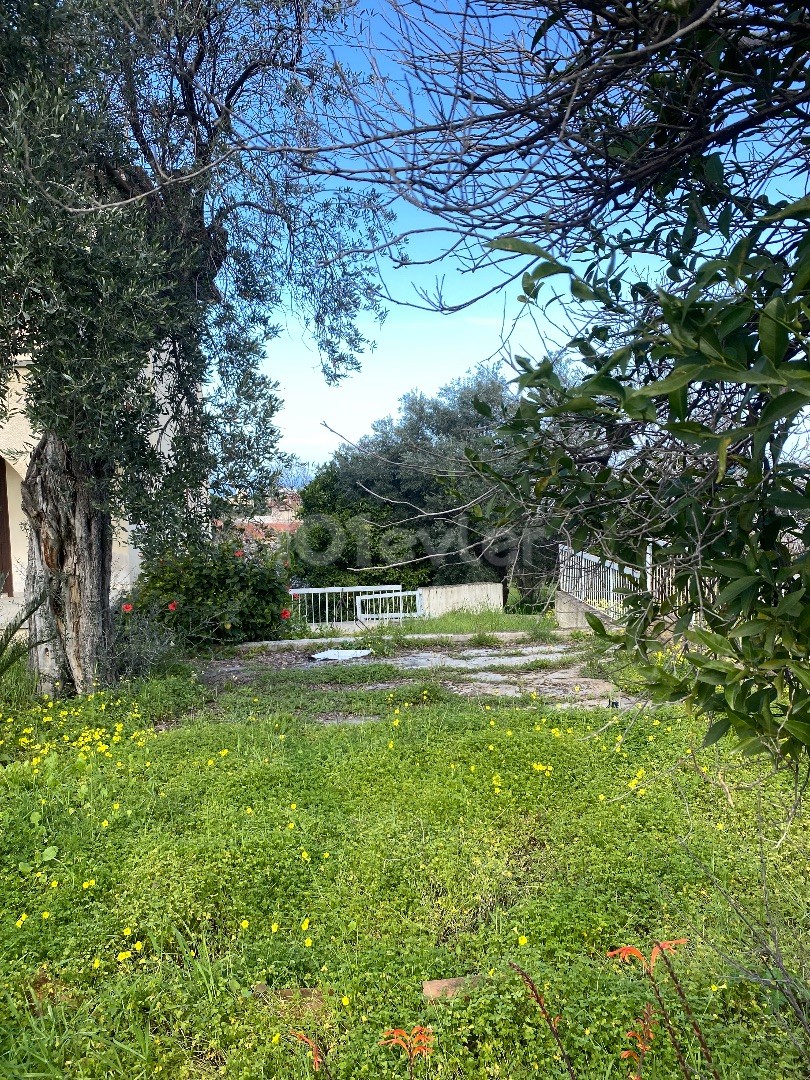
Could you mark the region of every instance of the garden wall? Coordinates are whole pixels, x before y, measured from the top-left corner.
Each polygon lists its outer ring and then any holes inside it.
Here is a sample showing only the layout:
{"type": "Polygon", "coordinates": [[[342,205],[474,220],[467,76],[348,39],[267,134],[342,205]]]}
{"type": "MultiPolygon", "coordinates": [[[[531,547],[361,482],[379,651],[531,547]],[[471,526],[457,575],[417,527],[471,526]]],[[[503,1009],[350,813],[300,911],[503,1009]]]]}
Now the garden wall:
{"type": "Polygon", "coordinates": [[[452,611],[464,610],[472,612],[484,610],[503,610],[503,589],[501,583],[478,582],[461,585],[431,586],[418,589],[421,599],[422,614],[427,617],[436,617],[452,611]]]}

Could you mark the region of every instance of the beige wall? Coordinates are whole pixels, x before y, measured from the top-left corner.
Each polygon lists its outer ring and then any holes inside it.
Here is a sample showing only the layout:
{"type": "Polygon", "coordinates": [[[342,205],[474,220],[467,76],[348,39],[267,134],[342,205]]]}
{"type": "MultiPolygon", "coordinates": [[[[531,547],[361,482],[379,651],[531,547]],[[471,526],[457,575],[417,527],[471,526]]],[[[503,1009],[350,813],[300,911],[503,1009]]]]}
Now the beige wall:
{"type": "Polygon", "coordinates": [[[28,558],[28,538],[24,523],[25,519],[21,506],[21,476],[9,462],[4,461],[8,500],[14,598],[21,596],[24,588],[25,574],[28,558]]]}
{"type": "Polygon", "coordinates": [[[610,620],[605,613],[587,605],[573,595],[558,588],[555,592],[555,612],[558,627],[562,630],[582,629],[587,630],[591,629],[586,617],[586,613],[590,612],[599,618],[608,629],[617,625],[610,620]]]}
{"type": "Polygon", "coordinates": [[[424,587],[418,590],[421,595],[423,614],[428,617],[440,616],[448,612],[460,610],[473,612],[485,610],[503,610],[503,589],[500,583],[477,582],[464,585],[457,585],[424,587]]]}
{"type": "MultiPolygon", "coordinates": [[[[24,366],[12,376],[7,395],[9,414],[5,422],[0,425],[0,458],[5,468],[8,495],[11,550],[13,570],[13,598],[0,597],[0,626],[4,623],[22,601],[28,557],[28,538],[21,503],[21,485],[36,438],[23,414],[22,386],[24,375],[24,366]]],[[[136,579],[140,565],[140,554],[130,543],[128,526],[124,523],[117,526],[113,545],[112,590],[113,596],[128,588],[136,579]]]]}

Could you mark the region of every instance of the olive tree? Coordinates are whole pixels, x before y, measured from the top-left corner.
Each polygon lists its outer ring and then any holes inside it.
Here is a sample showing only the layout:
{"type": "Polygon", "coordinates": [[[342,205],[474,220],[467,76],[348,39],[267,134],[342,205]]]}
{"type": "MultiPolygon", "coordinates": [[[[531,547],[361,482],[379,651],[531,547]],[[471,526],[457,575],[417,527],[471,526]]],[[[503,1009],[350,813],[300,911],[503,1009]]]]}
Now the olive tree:
{"type": "MultiPolygon", "coordinates": [[[[365,343],[354,316],[377,303],[371,263],[362,256],[340,260],[333,256],[358,237],[373,237],[385,220],[372,197],[308,179],[284,148],[316,140],[341,92],[321,46],[341,29],[341,8],[240,2],[182,5],[146,2],[121,7],[84,0],[39,4],[20,0],[8,8],[0,64],[0,135],[3,165],[0,174],[0,273],[5,300],[0,337],[4,379],[25,356],[25,412],[40,437],[24,483],[24,507],[30,530],[29,595],[48,585],[49,598],[36,619],[40,679],[84,690],[91,685],[110,643],[109,585],[114,518],[121,516],[144,529],[148,543],[166,542],[204,509],[213,417],[203,387],[213,378],[230,413],[242,387],[256,386],[263,341],[274,332],[273,313],[282,303],[294,303],[308,321],[330,379],[357,365],[365,343]],[[237,107],[261,123],[266,136],[260,153],[246,147],[234,116],[237,107]]],[[[264,385],[263,399],[272,417],[272,385],[264,385]]]]}

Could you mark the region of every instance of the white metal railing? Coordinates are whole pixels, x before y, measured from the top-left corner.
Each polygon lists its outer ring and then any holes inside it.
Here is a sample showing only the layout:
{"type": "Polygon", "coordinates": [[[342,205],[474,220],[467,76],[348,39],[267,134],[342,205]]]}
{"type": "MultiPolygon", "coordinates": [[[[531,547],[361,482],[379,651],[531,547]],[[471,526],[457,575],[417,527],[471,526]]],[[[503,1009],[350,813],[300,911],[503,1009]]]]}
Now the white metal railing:
{"type": "Polygon", "coordinates": [[[421,595],[419,591],[400,591],[393,593],[389,592],[360,594],[355,599],[356,621],[365,623],[374,622],[400,621],[406,617],[413,617],[422,615],[421,595]]]}
{"type": "Polygon", "coordinates": [[[562,591],[569,593],[591,608],[615,620],[620,619],[624,613],[624,600],[628,593],[639,590],[641,571],[583,552],[577,552],[562,543],[559,547],[559,586],[562,591]]]}
{"type": "Polygon", "coordinates": [[[326,625],[351,622],[374,623],[390,621],[400,621],[404,618],[421,615],[421,597],[415,592],[403,590],[401,584],[364,586],[313,588],[294,588],[290,590],[291,603],[298,617],[310,625],[326,625]]]}

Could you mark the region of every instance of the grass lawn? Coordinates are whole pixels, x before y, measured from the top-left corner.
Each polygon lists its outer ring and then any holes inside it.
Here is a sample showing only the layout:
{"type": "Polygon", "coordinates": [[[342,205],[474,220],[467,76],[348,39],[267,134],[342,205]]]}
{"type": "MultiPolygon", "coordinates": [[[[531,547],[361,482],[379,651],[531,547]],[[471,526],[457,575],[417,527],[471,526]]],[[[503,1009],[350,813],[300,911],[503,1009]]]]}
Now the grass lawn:
{"type": "MultiPolygon", "coordinates": [[[[2,718],[0,962],[0,1076],[11,1078],[300,1078],[313,1075],[311,1057],[288,1033],[298,1030],[327,1044],[332,1077],[407,1077],[403,1054],[378,1044],[384,1029],[430,1024],[436,1041],[433,1056],[416,1061],[414,1076],[517,1079],[570,1077],[538,1009],[507,962],[518,961],[538,982],[580,1080],[628,1077],[622,1053],[650,992],[637,966],[606,958],[608,949],[688,937],[674,960],[723,1080],[776,1080],[807,1075],[759,989],[723,956],[752,960],[751,938],[721,893],[726,890],[755,914],[761,907],[758,791],[738,790],[731,806],[712,778],[751,781],[766,765],[741,762],[726,748],[687,754],[700,735],[679,712],[560,709],[540,701],[457,698],[435,683],[404,679],[392,689],[374,689],[357,669],[272,672],[250,688],[224,692],[211,702],[186,674],[151,681],[134,696],[101,693],[84,700],[19,708],[2,718]],[[468,993],[438,1004],[423,1000],[421,980],[480,975],[468,993]],[[334,715],[371,718],[364,723],[318,724],[334,715]]],[[[777,851],[767,823],[764,834],[774,912],[783,920],[788,955],[807,926],[806,864],[795,827],[777,851]]],[[[643,1069],[648,1080],[682,1075],[660,1026],[643,1069]]],[[[665,988],[694,1077],[710,1077],[674,993],[665,988]]],[[[790,797],[785,781],[771,778],[763,790],[775,821],[790,797]]],[[[374,680],[396,679],[393,669],[375,664],[374,680]]]]}
{"type": "Polygon", "coordinates": [[[476,634],[502,632],[520,632],[544,641],[553,639],[554,620],[549,615],[523,614],[499,610],[483,610],[479,612],[455,611],[438,617],[405,619],[400,625],[406,634],[476,634]]]}

